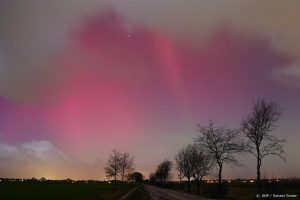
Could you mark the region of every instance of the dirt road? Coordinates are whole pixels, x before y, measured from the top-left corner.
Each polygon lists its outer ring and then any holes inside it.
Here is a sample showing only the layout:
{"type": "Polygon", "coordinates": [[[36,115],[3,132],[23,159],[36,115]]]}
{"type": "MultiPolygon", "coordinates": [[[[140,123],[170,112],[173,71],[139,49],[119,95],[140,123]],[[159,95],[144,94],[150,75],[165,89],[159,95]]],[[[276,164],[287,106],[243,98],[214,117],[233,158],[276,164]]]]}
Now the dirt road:
{"type": "Polygon", "coordinates": [[[163,189],[158,187],[147,185],[145,185],[145,187],[151,198],[151,200],[210,200],[210,199],[202,197],[199,197],[197,196],[184,193],[171,190],[167,189],[163,189]]]}

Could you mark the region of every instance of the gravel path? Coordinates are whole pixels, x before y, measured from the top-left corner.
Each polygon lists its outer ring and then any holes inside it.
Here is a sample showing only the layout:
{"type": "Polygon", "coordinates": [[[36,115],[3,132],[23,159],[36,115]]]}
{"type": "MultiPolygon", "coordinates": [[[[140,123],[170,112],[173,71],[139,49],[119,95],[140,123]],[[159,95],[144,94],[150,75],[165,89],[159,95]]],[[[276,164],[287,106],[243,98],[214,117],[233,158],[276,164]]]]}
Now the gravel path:
{"type": "Polygon", "coordinates": [[[164,189],[157,187],[149,185],[145,185],[145,187],[151,198],[151,200],[211,200],[208,198],[200,197],[193,195],[176,191],[171,190],[167,189],[164,189]]]}

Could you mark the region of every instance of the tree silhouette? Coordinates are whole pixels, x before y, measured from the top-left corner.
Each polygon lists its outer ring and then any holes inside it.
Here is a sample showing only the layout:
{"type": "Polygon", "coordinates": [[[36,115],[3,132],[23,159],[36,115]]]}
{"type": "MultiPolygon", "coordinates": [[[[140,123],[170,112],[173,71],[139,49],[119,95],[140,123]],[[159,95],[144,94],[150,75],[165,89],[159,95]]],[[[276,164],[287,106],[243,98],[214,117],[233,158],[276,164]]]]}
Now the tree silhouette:
{"type": "Polygon", "coordinates": [[[207,152],[211,155],[218,167],[218,192],[220,195],[221,189],[222,171],[224,164],[238,164],[238,163],[234,156],[236,153],[240,153],[244,150],[242,143],[239,139],[239,131],[237,130],[227,128],[223,127],[215,127],[213,122],[214,121],[210,120],[208,126],[203,126],[199,125],[199,129],[198,130],[200,134],[195,140],[196,143],[200,145],[207,150],[207,152]]]}
{"type": "Polygon", "coordinates": [[[178,172],[177,177],[178,175],[180,186],[181,187],[182,180],[185,176],[184,175],[184,156],[183,154],[179,152],[180,153],[176,154],[175,159],[176,165],[176,169],[178,172]]]}
{"type": "Polygon", "coordinates": [[[108,158],[106,165],[104,169],[105,169],[106,176],[109,178],[113,177],[114,179],[114,183],[116,187],[117,176],[121,173],[121,169],[120,165],[122,157],[122,153],[119,151],[115,149],[114,149],[109,156],[109,160],[108,158]]]}
{"type": "Polygon", "coordinates": [[[128,174],[134,170],[134,159],[132,155],[131,157],[129,153],[122,153],[121,156],[120,161],[119,165],[120,163],[120,168],[121,180],[123,184],[125,178],[128,174]]]}
{"type": "Polygon", "coordinates": [[[136,183],[142,183],[144,178],[143,174],[142,174],[139,172],[132,172],[134,173],[130,173],[128,176],[128,179],[133,182],[136,183]]]}
{"type": "Polygon", "coordinates": [[[153,172],[149,174],[149,181],[153,184],[157,182],[158,181],[155,173],[154,174],[153,172]]]}
{"type": "Polygon", "coordinates": [[[282,159],[285,160],[283,145],[284,140],[279,139],[275,136],[270,133],[277,128],[277,125],[281,112],[280,112],[277,104],[273,102],[267,102],[264,100],[257,99],[253,105],[252,112],[246,119],[242,120],[242,130],[248,140],[246,144],[246,151],[255,156],[257,161],[257,188],[259,193],[261,193],[261,189],[260,170],[263,158],[269,155],[273,155],[277,156],[282,159]]]}
{"type": "Polygon", "coordinates": [[[160,182],[163,183],[167,181],[171,178],[171,172],[170,174],[172,167],[172,162],[166,159],[160,163],[157,168],[155,174],[156,179],[160,182]]]}
{"type": "Polygon", "coordinates": [[[196,182],[197,188],[197,194],[201,193],[200,192],[200,184],[204,176],[207,176],[214,165],[212,157],[202,146],[198,145],[193,145],[191,149],[191,155],[190,155],[193,168],[192,172],[192,176],[196,182]]]}
{"type": "Polygon", "coordinates": [[[189,145],[180,149],[175,157],[176,165],[177,170],[181,170],[182,176],[187,178],[188,190],[189,193],[190,191],[190,181],[192,177],[193,168],[193,164],[191,154],[193,146],[190,143],[189,145]]]}

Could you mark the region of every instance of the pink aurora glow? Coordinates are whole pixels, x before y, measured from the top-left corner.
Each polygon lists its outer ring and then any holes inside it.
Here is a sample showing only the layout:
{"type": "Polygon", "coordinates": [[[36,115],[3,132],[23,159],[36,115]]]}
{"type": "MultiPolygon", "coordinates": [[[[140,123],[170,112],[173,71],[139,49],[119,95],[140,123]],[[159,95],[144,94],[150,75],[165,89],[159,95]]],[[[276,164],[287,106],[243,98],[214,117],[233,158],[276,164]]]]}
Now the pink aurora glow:
{"type": "MultiPolygon", "coordinates": [[[[266,96],[281,101],[288,91],[283,91],[279,96],[276,92],[280,86],[273,84],[272,80],[266,78],[273,69],[291,63],[292,59],[274,50],[266,38],[256,37],[247,37],[241,34],[236,34],[226,26],[221,26],[209,39],[195,38],[199,42],[181,41],[176,40],[164,32],[148,27],[135,26],[112,11],[105,15],[100,15],[87,20],[85,24],[70,33],[70,39],[66,46],[52,59],[51,64],[56,69],[55,76],[48,77],[56,84],[37,83],[31,88],[37,92],[38,99],[33,103],[8,102],[0,98],[0,105],[2,109],[0,130],[5,134],[2,139],[10,143],[16,143],[31,140],[47,139],[52,141],[65,151],[80,154],[84,152],[93,152],[101,146],[107,150],[116,146],[123,147],[131,146],[132,150],[136,150],[137,157],[148,152],[142,146],[155,145],[153,141],[147,141],[148,137],[185,135],[182,130],[194,131],[196,124],[203,120],[207,120],[212,117],[222,122],[228,120],[227,124],[238,124],[241,117],[247,113],[253,98],[266,96]],[[142,147],[139,151],[132,146],[142,147]]],[[[300,100],[298,95],[293,93],[294,100],[300,100]]],[[[169,147],[177,146],[176,142],[169,147]]]]}

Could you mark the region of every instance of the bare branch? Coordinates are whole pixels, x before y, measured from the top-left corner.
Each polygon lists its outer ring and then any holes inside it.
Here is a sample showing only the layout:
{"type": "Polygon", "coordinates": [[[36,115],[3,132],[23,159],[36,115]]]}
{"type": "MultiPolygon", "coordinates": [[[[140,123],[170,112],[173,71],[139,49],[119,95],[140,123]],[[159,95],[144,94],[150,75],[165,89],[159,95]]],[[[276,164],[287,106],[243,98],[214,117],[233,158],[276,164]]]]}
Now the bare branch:
{"type": "Polygon", "coordinates": [[[274,155],[284,160],[285,160],[285,153],[283,147],[283,143],[286,140],[280,140],[275,136],[271,134],[277,127],[279,118],[281,114],[277,104],[273,102],[268,102],[259,99],[254,102],[251,114],[247,118],[243,119],[241,125],[241,129],[245,136],[248,140],[245,146],[245,150],[255,156],[257,160],[257,176],[258,190],[260,190],[260,169],[263,158],[269,155],[274,155]]]}
{"type": "Polygon", "coordinates": [[[114,178],[116,182],[117,177],[121,171],[120,167],[121,157],[121,152],[115,149],[114,149],[109,156],[109,160],[108,158],[106,165],[104,169],[105,169],[106,176],[109,178],[114,177],[114,178]]]}
{"type": "Polygon", "coordinates": [[[245,150],[245,146],[240,139],[239,135],[240,131],[239,130],[224,128],[226,127],[215,127],[213,122],[214,121],[210,120],[208,126],[203,126],[199,125],[198,130],[200,134],[195,140],[197,144],[204,148],[218,166],[219,168],[219,178],[218,176],[219,190],[220,190],[221,185],[222,173],[223,163],[239,165],[237,161],[234,157],[234,154],[241,153],[245,150]]]}

